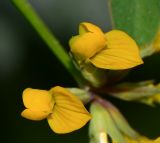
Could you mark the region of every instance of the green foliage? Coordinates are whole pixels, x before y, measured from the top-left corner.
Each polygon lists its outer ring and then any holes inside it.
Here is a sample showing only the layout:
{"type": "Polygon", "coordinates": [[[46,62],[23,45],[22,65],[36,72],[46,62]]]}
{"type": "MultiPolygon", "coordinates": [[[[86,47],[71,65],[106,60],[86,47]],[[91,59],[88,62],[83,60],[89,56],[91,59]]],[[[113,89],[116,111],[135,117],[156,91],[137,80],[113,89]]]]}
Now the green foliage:
{"type": "Polygon", "coordinates": [[[126,32],[135,39],[139,46],[142,47],[151,43],[155,37],[157,33],[158,27],[159,29],[160,13],[160,1],[158,0],[115,0],[111,0],[111,8],[113,24],[113,28],[122,30],[126,32]]]}

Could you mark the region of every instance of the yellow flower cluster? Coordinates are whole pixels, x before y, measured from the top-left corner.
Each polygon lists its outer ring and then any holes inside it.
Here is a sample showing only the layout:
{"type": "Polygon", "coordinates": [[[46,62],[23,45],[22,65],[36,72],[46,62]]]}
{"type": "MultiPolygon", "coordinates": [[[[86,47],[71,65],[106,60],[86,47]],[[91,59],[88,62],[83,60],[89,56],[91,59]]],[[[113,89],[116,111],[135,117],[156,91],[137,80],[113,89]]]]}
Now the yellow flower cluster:
{"type": "MultiPolygon", "coordinates": [[[[130,36],[123,32],[118,30],[113,30],[107,33],[103,33],[100,28],[90,23],[85,22],[80,24],[79,29],[79,35],[71,38],[70,42],[71,51],[79,64],[84,64],[89,63],[93,64],[97,68],[117,70],[132,68],[133,67],[143,63],[143,62],[140,56],[138,47],[135,42],[130,36]]],[[[24,117],[31,120],[38,120],[47,119],[50,127],[54,132],[59,133],[68,133],[78,129],[85,125],[91,118],[91,116],[82,103],[79,98],[74,95],[67,89],[57,86],[50,89],[49,91],[45,90],[34,89],[28,88],[24,90],[23,95],[23,101],[26,108],[21,114],[24,117]]],[[[128,143],[132,141],[127,140],[128,143]]]]}
{"type": "Polygon", "coordinates": [[[80,128],[86,124],[91,118],[91,116],[84,106],[80,99],[71,93],[71,92],[64,88],[57,86],[55,87],[50,89],[49,91],[45,90],[34,89],[28,88],[24,90],[23,95],[23,101],[26,108],[21,114],[24,117],[31,120],[41,120],[47,118],[49,125],[54,132],[59,133],[66,133],[71,132],[80,128]]]}

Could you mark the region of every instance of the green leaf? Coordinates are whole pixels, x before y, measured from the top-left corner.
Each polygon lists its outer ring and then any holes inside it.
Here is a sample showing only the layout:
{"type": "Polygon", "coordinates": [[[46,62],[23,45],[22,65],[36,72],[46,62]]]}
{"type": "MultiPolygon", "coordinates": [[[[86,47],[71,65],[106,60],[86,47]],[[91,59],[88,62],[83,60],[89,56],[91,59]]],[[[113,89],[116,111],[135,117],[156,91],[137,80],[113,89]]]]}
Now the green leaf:
{"type": "Polygon", "coordinates": [[[141,49],[141,53],[143,57],[147,55],[148,54],[152,54],[154,51],[151,46],[152,42],[154,41],[160,25],[160,1],[158,0],[114,0],[110,0],[111,4],[110,3],[111,9],[112,20],[113,28],[115,29],[119,29],[124,31],[127,33],[137,42],[141,49]],[[147,53],[145,49],[145,48],[147,48],[147,53]]]}

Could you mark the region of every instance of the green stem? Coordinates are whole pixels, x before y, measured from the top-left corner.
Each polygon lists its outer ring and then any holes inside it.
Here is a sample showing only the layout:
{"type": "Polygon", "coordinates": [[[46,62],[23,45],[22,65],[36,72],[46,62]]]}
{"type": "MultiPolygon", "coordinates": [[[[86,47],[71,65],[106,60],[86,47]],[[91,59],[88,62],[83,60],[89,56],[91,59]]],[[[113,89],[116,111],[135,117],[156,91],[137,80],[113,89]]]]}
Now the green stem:
{"type": "Polygon", "coordinates": [[[80,86],[85,86],[84,83],[85,83],[84,79],[81,74],[75,67],[72,61],[72,60],[66,52],[63,47],[43,22],[36,12],[27,0],[12,0],[12,1],[17,8],[24,16],[28,22],[29,22],[39,35],[44,41],[48,46],[53,53],[70,73],[80,86]]]}

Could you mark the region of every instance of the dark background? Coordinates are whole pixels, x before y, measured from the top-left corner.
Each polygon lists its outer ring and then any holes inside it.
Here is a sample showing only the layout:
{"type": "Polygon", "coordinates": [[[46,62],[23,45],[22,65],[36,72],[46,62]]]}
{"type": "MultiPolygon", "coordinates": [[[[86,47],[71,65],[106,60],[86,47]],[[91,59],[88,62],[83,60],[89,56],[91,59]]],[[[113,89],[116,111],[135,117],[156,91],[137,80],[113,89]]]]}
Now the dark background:
{"type": "MultiPolygon", "coordinates": [[[[52,54],[48,48],[39,37],[32,28],[25,20],[21,14],[14,7],[9,0],[0,0],[0,77],[1,119],[1,135],[0,133],[1,140],[6,143],[11,142],[22,143],[33,143],[37,142],[42,143],[50,143],[55,142],[62,143],[66,142],[73,143],[88,143],[88,133],[87,131],[88,125],[75,132],[63,135],[57,135],[51,131],[46,121],[35,122],[24,119],[20,115],[21,111],[24,109],[21,96],[22,91],[27,87],[43,89],[50,89],[52,86],[59,85],[67,87],[77,86],[73,79],[56,58],[52,54]]],[[[107,8],[107,0],[33,0],[30,1],[55,35],[66,48],[68,51],[68,40],[72,35],[76,35],[79,23],[85,21],[94,23],[100,27],[105,31],[107,31],[111,28],[107,8]]],[[[160,135],[160,105],[153,108],[137,103],[129,103],[117,100],[113,100],[114,104],[118,106],[121,111],[125,116],[133,127],[143,134],[154,138],[160,135]]],[[[160,56],[157,54],[145,59],[145,64],[134,69],[126,80],[131,81],[135,81],[151,79],[155,79],[157,82],[160,81],[160,56]]]]}

